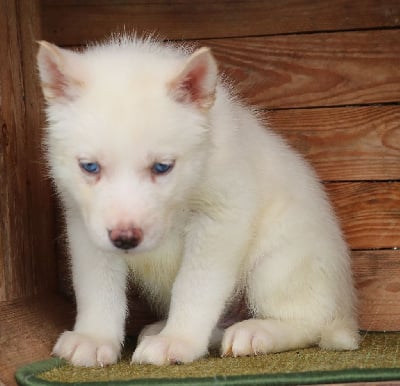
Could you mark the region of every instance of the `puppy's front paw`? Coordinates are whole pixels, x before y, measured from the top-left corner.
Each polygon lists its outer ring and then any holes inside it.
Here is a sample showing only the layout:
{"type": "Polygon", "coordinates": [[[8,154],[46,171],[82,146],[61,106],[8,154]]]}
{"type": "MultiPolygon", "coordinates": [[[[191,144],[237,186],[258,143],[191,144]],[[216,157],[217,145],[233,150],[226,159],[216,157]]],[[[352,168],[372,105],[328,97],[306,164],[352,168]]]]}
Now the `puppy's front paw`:
{"type": "Polygon", "coordinates": [[[160,335],[149,336],[145,336],[134,352],[132,359],[132,362],[142,364],[146,363],[148,364],[161,365],[185,363],[191,362],[206,354],[207,348],[202,345],[196,345],[194,341],[185,340],[178,337],[159,334],[160,335]]]}
{"type": "Polygon", "coordinates": [[[117,362],[120,352],[120,345],[109,340],[99,339],[72,331],[66,331],[60,336],[53,349],[53,355],[54,355],[67,360],[76,366],[92,367],[109,365],[117,362]]]}

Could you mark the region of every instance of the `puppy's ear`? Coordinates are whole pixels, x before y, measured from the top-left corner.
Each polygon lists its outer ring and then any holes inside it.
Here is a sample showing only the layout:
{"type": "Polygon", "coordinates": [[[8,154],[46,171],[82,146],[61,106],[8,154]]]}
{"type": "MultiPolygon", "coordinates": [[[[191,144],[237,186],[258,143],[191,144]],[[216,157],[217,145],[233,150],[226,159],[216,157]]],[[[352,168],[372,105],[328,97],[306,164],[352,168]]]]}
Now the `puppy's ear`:
{"type": "Polygon", "coordinates": [[[218,70],[216,62],[209,48],[204,47],[195,51],[187,60],[182,69],[174,79],[169,84],[171,94],[176,101],[183,103],[193,104],[202,109],[207,109],[211,107],[214,102],[217,82],[218,70]]]}
{"type": "Polygon", "coordinates": [[[58,47],[45,41],[38,42],[40,46],[37,56],[37,61],[43,94],[48,103],[63,103],[74,100],[79,94],[82,88],[84,83],[79,77],[82,70],[80,63],[80,54],[64,49],[58,47]]]}

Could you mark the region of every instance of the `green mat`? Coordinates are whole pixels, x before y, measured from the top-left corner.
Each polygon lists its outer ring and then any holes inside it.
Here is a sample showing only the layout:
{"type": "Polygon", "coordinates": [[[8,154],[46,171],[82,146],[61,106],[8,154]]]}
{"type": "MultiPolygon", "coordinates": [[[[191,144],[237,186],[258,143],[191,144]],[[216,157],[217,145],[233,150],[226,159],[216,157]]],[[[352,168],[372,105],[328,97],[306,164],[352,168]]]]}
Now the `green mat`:
{"type": "Polygon", "coordinates": [[[56,386],[67,385],[168,385],[280,385],[383,381],[400,380],[400,333],[363,333],[360,350],[350,352],[333,352],[323,351],[318,348],[310,348],[283,353],[237,358],[220,358],[216,355],[189,364],[158,367],[150,365],[130,365],[128,353],[118,364],[104,368],[75,368],[58,359],[34,363],[18,370],[16,377],[19,385],[52,385],[56,386]]]}

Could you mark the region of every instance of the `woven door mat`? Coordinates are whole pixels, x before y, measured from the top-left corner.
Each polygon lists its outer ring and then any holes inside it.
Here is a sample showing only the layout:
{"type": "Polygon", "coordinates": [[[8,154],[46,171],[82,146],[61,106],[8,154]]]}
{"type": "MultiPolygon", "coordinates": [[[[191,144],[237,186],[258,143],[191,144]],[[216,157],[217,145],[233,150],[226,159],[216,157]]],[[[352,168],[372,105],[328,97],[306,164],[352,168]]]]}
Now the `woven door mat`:
{"type": "Polygon", "coordinates": [[[103,368],[80,368],[74,367],[59,359],[52,359],[31,364],[18,370],[16,376],[18,384],[22,386],[60,385],[165,385],[276,385],[311,384],[400,380],[400,333],[362,333],[361,346],[359,350],[348,352],[340,352],[324,351],[316,347],[281,353],[261,355],[252,357],[228,358],[221,358],[216,354],[189,364],[156,367],[152,365],[129,365],[132,348],[123,357],[119,363],[103,368]]]}

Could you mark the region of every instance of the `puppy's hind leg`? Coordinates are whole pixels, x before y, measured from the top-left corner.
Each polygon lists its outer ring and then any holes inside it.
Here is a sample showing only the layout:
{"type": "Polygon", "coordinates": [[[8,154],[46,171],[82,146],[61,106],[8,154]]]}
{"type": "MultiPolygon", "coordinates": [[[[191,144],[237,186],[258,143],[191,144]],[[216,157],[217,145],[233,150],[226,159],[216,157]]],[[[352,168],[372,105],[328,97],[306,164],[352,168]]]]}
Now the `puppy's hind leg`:
{"type": "Polygon", "coordinates": [[[341,257],[333,254],[321,259],[311,248],[299,253],[298,249],[283,245],[273,255],[267,255],[259,259],[254,269],[250,272],[247,286],[248,300],[254,311],[255,319],[246,320],[235,324],[226,330],[222,344],[222,354],[238,356],[286,351],[320,344],[323,349],[346,350],[356,349],[358,345],[358,332],[351,300],[353,293],[350,280],[344,280],[343,277],[351,274],[340,268],[341,257]]]}
{"type": "Polygon", "coordinates": [[[309,326],[298,321],[286,321],[270,319],[248,319],[237,323],[227,329],[224,335],[221,349],[224,356],[234,355],[234,357],[241,356],[245,356],[286,351],[294,349],[306,347],[316,344],[319,338],[319,329],[309,326]]]}

